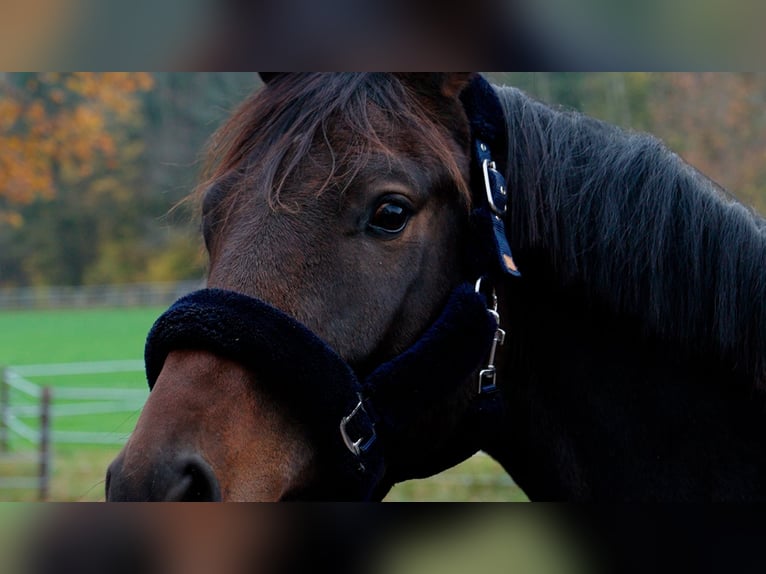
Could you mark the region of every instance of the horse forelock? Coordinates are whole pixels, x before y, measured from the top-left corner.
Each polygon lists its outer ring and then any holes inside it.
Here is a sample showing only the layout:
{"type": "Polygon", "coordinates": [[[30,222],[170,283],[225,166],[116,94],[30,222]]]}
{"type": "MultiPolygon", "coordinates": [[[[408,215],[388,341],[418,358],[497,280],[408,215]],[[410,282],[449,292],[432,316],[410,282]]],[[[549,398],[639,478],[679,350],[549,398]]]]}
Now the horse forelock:
{"type": "Polygon", "coordinates": [[[532,99],[512,87],[499,89],[509,129],[508,181],[512,194],[511,240],[524,268],[524,252],[545,253],[560,285],[582,285],[597,304],[606,304],[615,314],[639,317],[648,335],[674,341],[693,353],[715,354],[755,381],[756,386],[766,387],[766,271],[766,222],[753,211],[737,202],[712,181],[695,170],[653,136],[629,132],[574,112],[554,109],[532,99]]]}
{"type": "Polygon", "coordinates": [[[218,223],[227,221],[233,210],[243,205],[242,196],[264,196],[272,210],[290,210],[308,197],[320,195],[332,187],[338,189],[342,194],[373,160],[384,159],[402,171],[403,132],[415,139],[404,151],[422,167],[434,172],[432,180],[454,186],[465,205],[470,205],[470,193],[466,180],[467,164],[460,148],[467,147],[467,125],[455,100],[455,110],[447,102],[427,101],[408,89],[395,75],[378,73],[298,73],[285,76],[272,86],[256,91],[212,137],[207,152],[207,164],[196,193],[204,205],[216,207],[218,223]]]}

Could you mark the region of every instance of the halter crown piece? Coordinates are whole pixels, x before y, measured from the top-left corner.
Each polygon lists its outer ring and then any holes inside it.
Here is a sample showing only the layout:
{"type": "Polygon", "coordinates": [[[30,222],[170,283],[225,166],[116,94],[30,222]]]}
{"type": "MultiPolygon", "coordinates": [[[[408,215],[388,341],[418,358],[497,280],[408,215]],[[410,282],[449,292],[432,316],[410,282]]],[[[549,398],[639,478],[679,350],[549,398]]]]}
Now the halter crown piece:
{"type": "MultiPolygon", "coordinates": [[[[287,407],[304,428],[319,453],[324,453],[323,466],[330,469],[331,482],[316,486],[324,497],[354,500],[372,498],[386,470],[386,449],[401,439],[400,429],[407,429],[437,397],[459,389],[483,361],[489,364],[480,372],[480,394],[495,390],[494,354],[503,337],[493,290],[489,306],[479,280],[476,286],[464,284],[454,290],[438,318],[409,349],[362,377],[304,325],[260,299],[221,289],[201,289],[178,300],[155,322],[146,339],[145,358],[148,385],[152,389],[171,350],[203,349],[234,360],[250,369],[260,390],[287,407]]],[[[507,188],[491,152],[504,151],[506,134],[502,110],[492,87],[478,75],[461,95],[473,132],[472,185],[474,196],[473,226],[482,239],[491,235],[492,261],[477,263],[477,275],[488,282],[502,275],[519,276],[506,238],[504,217],[508,205],[507,188]]],[[[484,413],[490,408],[486,402],[477,408],[484,413]]],[[[487,251],[487,242],[481,239],[483,253],[487,251]]]]}

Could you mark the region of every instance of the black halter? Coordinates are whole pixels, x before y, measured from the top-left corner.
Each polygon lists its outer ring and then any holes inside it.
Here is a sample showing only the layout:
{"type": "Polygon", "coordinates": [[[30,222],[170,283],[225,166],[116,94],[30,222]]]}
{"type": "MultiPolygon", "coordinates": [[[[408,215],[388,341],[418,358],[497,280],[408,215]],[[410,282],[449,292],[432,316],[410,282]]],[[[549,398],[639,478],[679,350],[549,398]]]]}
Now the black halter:
{"type": "MultiPolygon", "coordinates": [[[[333,482],[319,486],[323,498],[366,499],[372,497],[386,470],[386,449],[435,399],[459,388],[484,363],[479,382],[479,393],[494,391],[494,350],[503,341],[497,314],[477,286],[465,284],[454,290],[439,317],[411,348],[360,379],[338,355],[302,324],[257,298],[218,289],[202,289],[178,300],[156,322],[147,336],[145,355],[148,384],[153,388],[168,354],[175,349],[204,349],[235,360],[253,371],[260,389],[290,409],[324,458],[322,463],[333,482]]],[[[473,227],[485,254],[488,244],[493,246],[491,260],[475,258],[476,276],[493,282],[503,275],[518,275],[506,238],[503,217],[508,206],[505,183],[493,160],[493,151],[505,149],[505,126],[500,105],[492,87],[478,75],[461,96],[471,122],[474,144],[472,183],[474,198],[473,227]]]]}

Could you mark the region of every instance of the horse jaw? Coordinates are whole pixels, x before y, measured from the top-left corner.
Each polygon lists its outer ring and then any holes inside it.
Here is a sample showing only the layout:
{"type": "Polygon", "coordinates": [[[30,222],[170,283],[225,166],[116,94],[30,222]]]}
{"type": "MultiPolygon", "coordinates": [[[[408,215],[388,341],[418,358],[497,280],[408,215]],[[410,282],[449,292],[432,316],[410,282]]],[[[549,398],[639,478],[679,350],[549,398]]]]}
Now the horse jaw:
{"type": "Polygon", "coordinates": [[[278,408],[256,392],[256,384],[251,373],[236,363],[204,351],[175,351],[168,355],[165,364],[128,443],[110,468],[107,480],[107,500],[205,500],[207,496],[198,497],[199,486],[188,488],[189,478],[184,476],[183,466],[192,459],[196,468],[207,468],[205,480],[213,484],[209,490],[219,494],[210,498],[225,501],[278,501],[310,481],[313,454],[300,432],[283,417],[278,408]]]}

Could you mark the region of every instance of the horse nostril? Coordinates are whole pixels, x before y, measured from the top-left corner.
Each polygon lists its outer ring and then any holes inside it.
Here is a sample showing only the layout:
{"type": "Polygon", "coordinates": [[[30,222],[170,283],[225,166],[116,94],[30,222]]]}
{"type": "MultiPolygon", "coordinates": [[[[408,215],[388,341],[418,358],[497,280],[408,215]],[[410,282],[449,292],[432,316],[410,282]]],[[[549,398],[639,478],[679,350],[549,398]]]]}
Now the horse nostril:
{"type": "Polygon", "coordinates": [[[178,466],[180,473],[177,484],[170,488],[165,501],[194,502],[212,502],[221,500],[220,486],[212,469],[206,461],[197,455],[193,455],[180,461],[178,466]]]}
{"type": "Polygon", "coordinates": [[[107,469],[105,491],[107,501],[188,501],[192,502],[221,501],[221,491],[219,483],[210,465],[199,454],[188,454],[175,457],[146,467],[146,472],[141,473],[134,470],[125,472],[125,460],[119,456],[107,469]]]}

